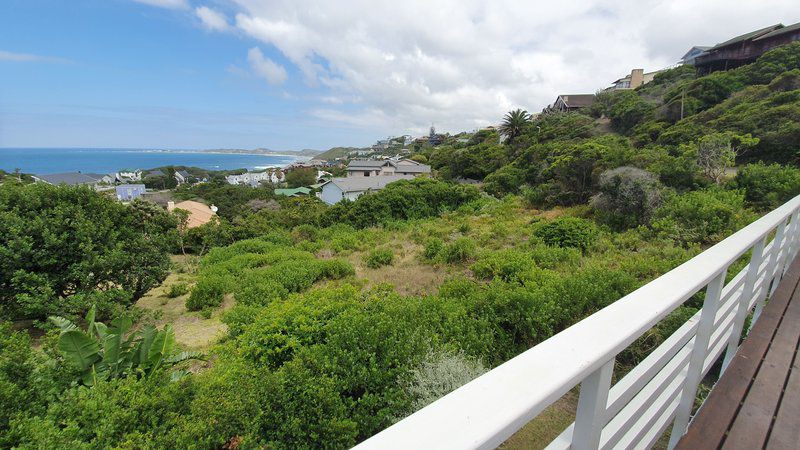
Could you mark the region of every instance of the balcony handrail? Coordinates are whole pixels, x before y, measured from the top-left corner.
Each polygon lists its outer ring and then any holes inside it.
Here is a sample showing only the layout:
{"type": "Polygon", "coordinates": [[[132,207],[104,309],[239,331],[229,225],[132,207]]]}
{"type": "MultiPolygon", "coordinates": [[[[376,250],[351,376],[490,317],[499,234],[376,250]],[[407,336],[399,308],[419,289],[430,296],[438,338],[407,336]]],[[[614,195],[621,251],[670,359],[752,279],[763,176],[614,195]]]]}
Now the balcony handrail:
{"type": "Polygon", "coordinates": [[[766,297],[771,294],[800,246],[800,195],[679,266],[586,318],[468,383],[361,443],[357,449],[401,449],[416,448],[459,449],[496,447],[575,386],[581,384],[576,422],[550,445],[554,448],[590,448],[652,445],[673,421],[671,448],[685,431],[699,381],[726,349],[724,368],[737,347],[747,313],[755,307],[753,322],[757,319],[766,297]],[[611,389],[611,376],[616,356],[680,305],[707,286],[703,308],[624,378],[611,389]],[[752,249],[750,263],[725,286],[727,268],[752,249]],[[630,389],[623,400],[631,399],[623,406],[609,407],[610,402],[619,402],[622,389],[630,389]],[[620,423],[628,427],[635,425],[632,430],[622,429],[620,423]],[[774,231],[775,238],[766,243],[774,231]]]}

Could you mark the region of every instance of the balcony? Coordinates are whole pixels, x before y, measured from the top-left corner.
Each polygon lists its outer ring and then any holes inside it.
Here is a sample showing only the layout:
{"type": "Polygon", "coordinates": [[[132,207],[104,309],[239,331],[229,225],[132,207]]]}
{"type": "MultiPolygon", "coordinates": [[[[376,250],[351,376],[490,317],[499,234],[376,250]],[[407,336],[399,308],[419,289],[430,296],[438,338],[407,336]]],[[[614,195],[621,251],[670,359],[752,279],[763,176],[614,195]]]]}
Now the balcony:
{"type": "Polygon", "coordinates": [[[358,445],[357,449],[463,449],[496,447],[577,385],[581,385],[575,422],[549,444],[548,449],[650,448],[669,431],[669,448],[740,448],[783,447],[782,442],[797,443],[800,400],[800,371],[793,371],[800,335],[800,300],[794,301],[800,276],[800,262],[792,263],[800,245],[800,195],[687,262],[560,333],[512,359],[358,445]],[[660,346],[611,386],[616,356],[671,312],[699,292],[703,295],[703,307],[660,346]],[[699,382],[713,370],[721,371],[720,380],[699,410],[692,416],[699,382]],[[731,266],[745,267],[736,274],[728,273],[731,266]]]}

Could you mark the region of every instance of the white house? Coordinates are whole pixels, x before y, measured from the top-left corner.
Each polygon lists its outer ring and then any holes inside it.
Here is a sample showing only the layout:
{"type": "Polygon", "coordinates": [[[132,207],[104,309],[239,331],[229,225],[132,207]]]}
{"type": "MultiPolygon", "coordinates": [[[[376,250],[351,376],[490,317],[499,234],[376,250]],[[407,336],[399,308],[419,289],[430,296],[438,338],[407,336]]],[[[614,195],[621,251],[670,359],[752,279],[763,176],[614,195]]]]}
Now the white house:
{"type": "Polygon", "coordinates": [[[182,184],[187,182],[191,176],[187,171],[183,170],[179,170],[174,173],[174,177],[178,184],[182,184]]]}
{"type": "Polygon", "coordinates": [[[385,176],[335,178],[323,183],[319,198],[324,202],[330,205],[337,203],[345,199],[353,201],[365,193],[382,189],[392,182],[403,180],[410,180],[415,177],[412,175],[383,175],[385,176]]]}
{"type": "Polygon", "coordinates": [[[138,170],[123,170],[115,173],[115,177],[117,182],[123,183],[127,183],[132,182],[141,181],[142,177],[142,171],[137,169],[138,170]]]}
{"type": "Polygon", "coordinates": [[[275,184],[279,184],[285,181],[284,173],[279,169],[272,169],[262,172],[247,172],[243,174],[235,175],[230,175],[226,177],[226,181],[230,184],[237,185],[248,185],[256,187],[262,182],[265,182],[275,184]]]}
{"type": "Polygon", "coordinates": [[[389,159],[387,160],[354,160],[349,163],[347,169],[347,173],[348,177],[360,177],[402,175],[410,175],[415,176],[431,172],[431,167],[427,165],[414,161],[405,159],[389,159]]]}

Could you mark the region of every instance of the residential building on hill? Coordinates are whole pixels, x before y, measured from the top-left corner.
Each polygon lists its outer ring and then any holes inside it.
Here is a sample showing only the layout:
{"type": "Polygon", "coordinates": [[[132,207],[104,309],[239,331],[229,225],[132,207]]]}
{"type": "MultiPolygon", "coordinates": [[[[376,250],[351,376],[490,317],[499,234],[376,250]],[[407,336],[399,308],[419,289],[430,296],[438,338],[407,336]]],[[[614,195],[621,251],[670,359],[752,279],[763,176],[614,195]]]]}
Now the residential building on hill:
{"type": "Polygon", "coordinates": [[[589,107],[595,102],[595,94],[563,94],[558,96],[554,103],[543,110],[543,113],[564,112],[569,112],[584,108],[589,107]]]}
{"type": "Polygon", "coordinates": [[[201,226],[214,220],[216,215],[217,209],[214,205],[208,206],[202,203],[194,201],[184,201],[177,204],[170,200],[167,204],[167,211],[173,211],[176,209],[184,210],[188,212],[187,228],[193,228],[201,226]]]}
{"type": "Polygon", "coordinates": [[[275,189],[273,194],[282,196],[295,197],[302,196],[310,194],[312,191],[312,189],[308,187],[299,187],[297,188],[287,188],[275,189]]]}
{"type": "Polygon", "coordinates": [[[230,175],[226,177],[226,181],[230,184],[237,185],[249,185],[255,187],[259,186],[262,182],[276,184],[282,183],[286,180],[283,171],[276,169],[271,169],[261,172],[247,172],[243,174],[235,175],[230,175]]]}
{"type": "Polygon", "coordinates": [[[387,159],[385,160],[354,160],[349,163],[347,169],[347,177],[354,177],[387,176],[398,175],[410,175],[415,176],[423,174],[427,174],[431,172],[431,167],[427,165],[414,161],[405,159],[387,159]]]}
{"type": "Polygon", "coordinates": [[[696,57],[693,63],[700,73],[709,73],[714,71],[730,69],[753,62],[764,53],[776,47],[800,40],[800,22],[786,27],[779,23],[740,35],[712,47],[696,57]]]}
{"type": "Polygon", "coordinates": [[[657,73],[663,72],[660,70],[645,73],[643,69],[633,69],[630,74],[613,82],[612,86],[606,89],[606,91],[617,90],[635,89],[652,81],[657,73]]]}
{"type": "Polygon", "coordinates": [[[123,170],[115,173],[116,181],[121,183],[136,182],[141,181],[142,177],[142,171],[137,169],[135,170],[123,170]]]}
{"type": "Polygon", "coordinates": [[[319,194],[319,198],[324,202],[330,205],[335,204],[345,199],[354,201],[362,195],[368,192],[380,190],[384,188],[391,183],[402,180],[412,180],[415,176],[407,175],[383,175],[385,176],[335,178],[324,183],[319,194]]]}
{"type": "Polygon", "coordinates": [[[144,184],[125,184],[116,186],[116,196],[119,201],[125,202],[129,202],[139,197],[146,192],[146,188],[144,184]]]}
{"type": "Polygon", "coordinates": [[[188,182],[191,177],[191,176],[187,171],[183,170],[179,170],[174,173],[174,177],[178,184],[183,184],[188,182]]]}
{"type": "Polygon", "coordinates": [[[77,172],[71,172],[67,173],[45,174],[33,175],[34,181],[55,185],[65,185],[70,186],[85,185],[90,186],[96,189],[100,189],[102,185],[108,185],[112,184],[114,180],[111,175],[83,173],[77,172]]]}
{"type": "Polygon", "coordinates": [[[689,51],[681,57],[680,62],[685,65],[694,65],[697,57],[706,53],[712,46],[693,46],[689,51]]]}

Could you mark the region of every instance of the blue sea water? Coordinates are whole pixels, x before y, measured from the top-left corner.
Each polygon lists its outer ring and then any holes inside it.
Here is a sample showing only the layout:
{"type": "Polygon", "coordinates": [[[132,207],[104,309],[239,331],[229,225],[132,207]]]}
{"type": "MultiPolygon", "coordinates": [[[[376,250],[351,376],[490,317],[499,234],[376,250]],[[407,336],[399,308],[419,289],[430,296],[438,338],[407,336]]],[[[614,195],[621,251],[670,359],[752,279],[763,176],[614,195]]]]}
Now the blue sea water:
{"type": "Polygon", "coordinates": [[[258,170],[270,167],[281,167],[296,161],[298,157],[290,156],[204,152],[176,150],[118,149],[45,148],[0,148],[0,169],[10,172],[18,168],[24,173],[37,174],[44,174],[70,172],[99,173],[110,173],[125,169],[146,169],[170,165],[192,166],[212,170],[226,170],[242,168],[253,170],[258,170]]]}

